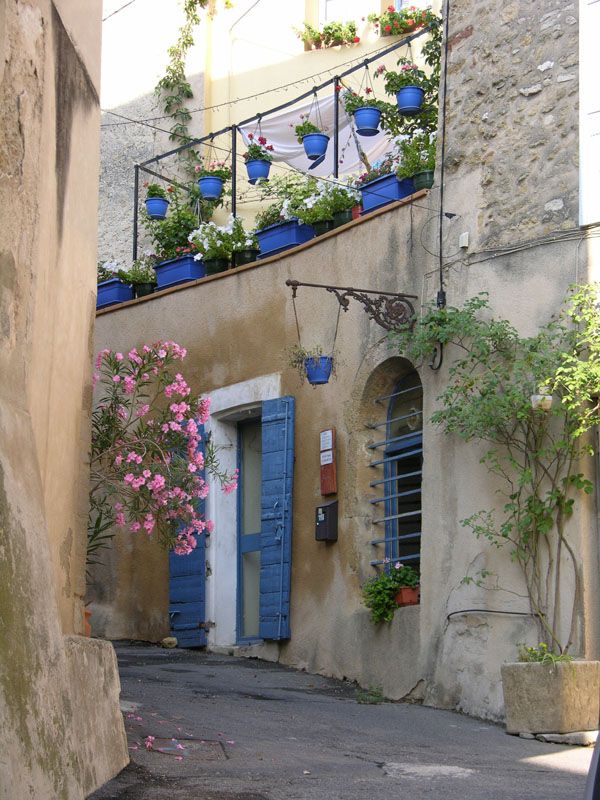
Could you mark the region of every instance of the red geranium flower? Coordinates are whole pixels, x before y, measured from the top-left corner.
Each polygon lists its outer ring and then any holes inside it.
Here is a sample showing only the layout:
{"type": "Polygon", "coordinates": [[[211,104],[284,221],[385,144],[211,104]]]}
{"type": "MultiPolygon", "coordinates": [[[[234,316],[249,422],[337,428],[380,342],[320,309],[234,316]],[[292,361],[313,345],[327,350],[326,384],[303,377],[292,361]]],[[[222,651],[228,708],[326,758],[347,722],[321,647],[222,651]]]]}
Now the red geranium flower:
{"type": "Polygon", "coordinates": [[[394,20],[393,24],[395,28],[396,27],[399,27],[400,22],[399,24],[398,20],[394,20]]]}
{"type": "Polygon", "coordinates": [[[390,5],[389,7],[388,5],[388,12],[392,12],[391,13],[395,11],[395,9],[394,5],[390,5]]]}
{"type": "Polygon", "coordinates": [[[360,37],[356,36],[355,38],[354,36],[353,42],[355,43],[359,43],[360,41],[360,37]]]}
{"type": "Polygon", "coordinates": [[[253,140],[254,139],[254,135],[252,133],[248,133],[248,138],[249,140],[253,140]]]}
{"type": "Polygon", "coordinates": [[[373,92],[372,88],[368,87],[367,87],[365,91],[366,91],[366,94],[369,94],[373,92]]]}
{"type": "Polygon", "coordinates": [[[386,25],[384,29],[385,32],[387,33],[391,32],[392,28],[391,25],[386,25]]]}
{"type": "Polygon", "coordinates": [[[168,186],[167,188],[167,192],[170,193],[171,193],[175,190],[174,189],[172,186],[168,186]]]}
{"type": "Polygon", "coordinates": [[[338,84],[338,85],[335,86],[335,91],[337,92],[341,91],[342,87],[342,86],[338,84]]]}
{"type": "Polygon", "coordinates": [[[263,136],[259,136],[258,139],[259,144],[264,146],[267,142],[267,139],[263,136]]]}
{"type": "Polygon", "coordinates": [[[415,21],[411,19],[408,19],[407,21],[407,25],[410,27],[412,27],[415,25],[415,21]]]}

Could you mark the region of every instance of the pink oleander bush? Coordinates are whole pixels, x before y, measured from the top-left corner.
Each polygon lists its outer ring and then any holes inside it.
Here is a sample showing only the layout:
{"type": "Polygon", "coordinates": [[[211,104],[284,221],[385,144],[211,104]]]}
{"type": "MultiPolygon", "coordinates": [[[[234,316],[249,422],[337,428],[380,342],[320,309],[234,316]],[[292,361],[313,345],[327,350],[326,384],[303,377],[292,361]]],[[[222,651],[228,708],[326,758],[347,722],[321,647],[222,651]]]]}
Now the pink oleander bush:
{"type": "Polygon", "coordinates": [[[126,355],[106,349],[99,353],[95,365],[94,385],[98,388],[98,400],[92,416],[90,519],[88,541],[88,564],[95,563],[95,555],[113,536],[115,526],[157,537],[161,544],[180,555],[189,554],[196,545],[196,535],[213,530],[213,524],[199,513],[199,502],[208,495],[207,473],[217,477],[226,494],[236,489],[237,474],[229,475],[220,469],[214,449],[206,437],[203,442],[198,424],[205,424],[209,417],[210,398],[192,401],[190,387],[177,368],[186,355],[186,350],[174,342],[158,342],[138,349],[134,348],[126,355]]]}

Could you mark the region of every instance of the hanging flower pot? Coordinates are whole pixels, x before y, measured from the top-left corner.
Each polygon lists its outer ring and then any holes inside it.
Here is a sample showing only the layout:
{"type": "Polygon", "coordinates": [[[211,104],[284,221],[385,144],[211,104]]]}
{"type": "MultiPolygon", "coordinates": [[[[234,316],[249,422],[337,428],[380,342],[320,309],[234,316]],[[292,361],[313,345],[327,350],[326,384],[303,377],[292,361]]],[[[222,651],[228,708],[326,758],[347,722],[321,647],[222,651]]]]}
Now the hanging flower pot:
{"type": "Polygon", "coordinates": [[[248,175],[249,183],[253,185],[259,182],[268,180],[271,164],[271,162],[260,159],[250,160],[246,162],[246,166],[248,175]]]}
{"type": "Polygon", "coordinates": [[[162,220],[166,218],[169,203],[166,199],[159,197],[147,197],[145,201],[146,209],[148,217],[153,220],[162,220]]]}
{"type": "Polygon", "coordinates": [[[364,136],[375,136],[379,131],[379,125],[381,117],[381,112],[377,107],[364,106],[354,110],[354,120],[357,134],[364,136]]]}
{"type": "Polygon", "coordinates": [[[409,85],[401,88],[396,94],[398,109],[399,113],[403,115],[411,115],[416,114],[422,109],[424,97],[424,90],[418,86],[409,85]]]}
{"type": "Polygon", "coordinates": [[[310,133],[302,137],[302,142],[307,158],[312,161],[316,160],[326,153],[330,136],[322,133],[310,133]]]}
{"type": "Polygon", "coordinates": [[[304,365],[308,382],[312,385],[320,385],[328,383],[331,375],[333,364],[333,360],[332,356],[310,356],[305,359],[304,365]]]}
{"type": "Polygon", "coordinates": [[[224,180],[216,176],[204,176],[199,178],[198,182],[200,193],[204,199],[210,200],[215,199],[219,199],[223,191],[224,180]]]}
{"type": "Polygon", "coordinates": [[[395,598],[398,605],[399,606],[418,605],[420,601],[420,586],[411,587],[405,586],[399,588],[395,598]]]}

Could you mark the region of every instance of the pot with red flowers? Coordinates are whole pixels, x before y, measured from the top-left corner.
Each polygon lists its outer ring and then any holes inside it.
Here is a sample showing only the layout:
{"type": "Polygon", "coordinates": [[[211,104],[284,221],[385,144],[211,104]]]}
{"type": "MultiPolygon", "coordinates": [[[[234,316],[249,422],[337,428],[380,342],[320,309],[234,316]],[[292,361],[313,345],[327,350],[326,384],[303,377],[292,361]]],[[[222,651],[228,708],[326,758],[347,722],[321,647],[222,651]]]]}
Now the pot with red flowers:
{"type": "Polygon", "coordinates": [[[246,165],[248,175],[249,183],[253,185],[259,183],[268,181],[268,178],[273,157],[274,148],[272,144],[269,144],[267,138],[261,135],[257,137],[252,133],[248,133],[247,138],[249,142],[247,151],[243,155],[246,165]]]}

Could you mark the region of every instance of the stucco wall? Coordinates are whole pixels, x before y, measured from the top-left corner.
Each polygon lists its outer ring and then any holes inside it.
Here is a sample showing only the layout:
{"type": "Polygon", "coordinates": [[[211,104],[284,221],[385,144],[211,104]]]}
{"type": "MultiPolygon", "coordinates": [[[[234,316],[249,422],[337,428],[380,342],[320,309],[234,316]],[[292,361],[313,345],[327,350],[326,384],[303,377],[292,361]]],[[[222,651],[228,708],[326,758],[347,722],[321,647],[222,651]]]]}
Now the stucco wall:
{"type": "Polygon", "coordinates": [[[0,93],[0,169],[7,198],[0,225],[0,603],[0,726],[6,735],[0,766],[0,796],[2,800],[80,798],[113,775],[128,761],[118,700],[119,682],[112,645],[72,635],[82,633],[88,480],[86,465],[91,404],[91,328],[94,299],[95,231],[97,170],[100,3],[46,2],[33,3],[11,0],[0,5],[0,93]],[[103,689],[100,698],[86,685],[90,679],[103,689]]]}

